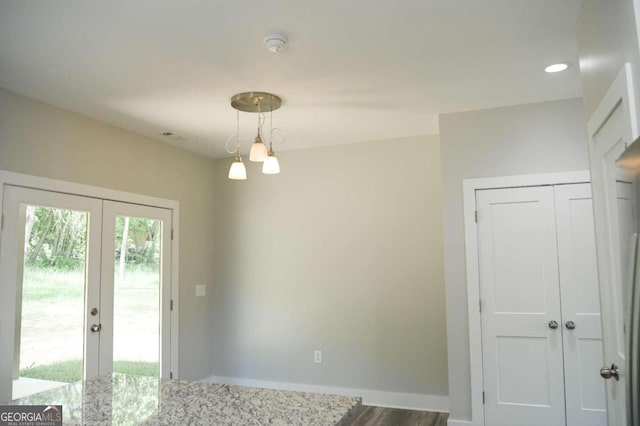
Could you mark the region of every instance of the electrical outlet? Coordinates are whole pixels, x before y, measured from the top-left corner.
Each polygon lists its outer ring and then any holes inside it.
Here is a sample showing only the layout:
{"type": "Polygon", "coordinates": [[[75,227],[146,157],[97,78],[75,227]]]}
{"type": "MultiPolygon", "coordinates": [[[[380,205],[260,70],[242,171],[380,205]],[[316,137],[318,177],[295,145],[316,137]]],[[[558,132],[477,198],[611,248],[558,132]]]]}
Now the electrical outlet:
{"type": "Polygon", "coordinates": [[[196,285],[196,297],[201,297],[206,295],[206,285],[196,285]]]}
{"type": "Polygon", "coordinates": [[[322,363],[322,351],[320,350],[315,350],[314,353],[314,363],[318,363],[318,364],[322,363]]]}

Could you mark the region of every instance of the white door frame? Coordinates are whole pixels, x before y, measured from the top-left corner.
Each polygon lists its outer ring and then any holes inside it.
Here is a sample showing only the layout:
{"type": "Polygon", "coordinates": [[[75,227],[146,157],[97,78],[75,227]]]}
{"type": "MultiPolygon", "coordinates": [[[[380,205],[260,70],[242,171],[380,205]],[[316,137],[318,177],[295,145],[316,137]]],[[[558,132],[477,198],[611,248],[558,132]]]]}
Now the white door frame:
{"type": "Polygon", "coordinates": [[[171,242],[171,274],[170,291],[173,308],[170,319],[171,341],[171,362],[170,370],[173,378],[179,378],[179,279],[179,201],[172,200],[81,184],[0,170],[0,212],[3,211],[4,186],[9,185],[68,194],[100,199],[168,209],[172,210],[172,226],[173,238],[171,242]]]}
{"type": "Polygon", "coordinates": [[[470,387],[472,411],[471,425],[484,426],[483,383],[483,371],[480,306],[480,290],[478,244],[476,221],[475,217],[476,205],[476,190],[534,186],[585,183],[590,183],[590,173],[585,171],[555,173],[467,179],[463,179],[463,205],[466,263],[467,299],[469,342],[470,372],[470,387]]]}

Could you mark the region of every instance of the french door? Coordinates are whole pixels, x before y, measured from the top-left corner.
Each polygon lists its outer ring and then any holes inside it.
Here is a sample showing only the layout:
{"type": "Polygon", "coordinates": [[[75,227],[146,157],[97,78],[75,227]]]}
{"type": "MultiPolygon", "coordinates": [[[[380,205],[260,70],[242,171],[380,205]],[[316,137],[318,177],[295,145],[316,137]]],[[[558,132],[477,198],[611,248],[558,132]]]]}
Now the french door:
{"type": "Polygon", "coordinates": [[[138,362],[143,368],[142,373],[168,378],[170,374],[170,287],[169,283],[170,271],[170,235],[171,211],[166,209],[104,200],[103,213],[102,268],[101,291],[101,324],[109,326],[101,331],[100,375],[112,371],[126,373],[136,370],[135,366],[127,363],[138,362]],[[134,245],[136,249],[126,248],[131,237],[143,239],[134,245]],[[133,266],[127,267],[127,263],[135,262],[133,266]]]}
{"type": "Polygon", "coordinates": [[[170,365],[170,281],[171,249],[170,238],[171,210],[6,185],[4,189],[3,206],[4,221],[0,243],[0,401],[10,400],[78,380],[112,372],[169,377],[170,365]]]}

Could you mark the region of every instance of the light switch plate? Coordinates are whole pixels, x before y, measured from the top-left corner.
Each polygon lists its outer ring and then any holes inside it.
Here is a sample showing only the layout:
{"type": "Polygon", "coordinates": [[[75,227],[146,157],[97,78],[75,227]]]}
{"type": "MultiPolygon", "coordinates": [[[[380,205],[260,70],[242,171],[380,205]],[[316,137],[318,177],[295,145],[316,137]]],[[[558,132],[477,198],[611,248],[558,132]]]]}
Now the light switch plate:
{"type": "Polygon", "coordinates": [[[196,297],[202,297],[206,295],[206,285],[196,285],[196,297]]]}

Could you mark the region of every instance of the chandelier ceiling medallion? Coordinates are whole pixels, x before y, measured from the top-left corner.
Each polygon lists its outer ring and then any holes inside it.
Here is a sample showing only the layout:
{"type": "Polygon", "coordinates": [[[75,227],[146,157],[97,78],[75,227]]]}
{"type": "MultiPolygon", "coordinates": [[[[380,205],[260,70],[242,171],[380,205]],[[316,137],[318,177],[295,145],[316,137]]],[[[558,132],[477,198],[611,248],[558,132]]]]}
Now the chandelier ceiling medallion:
{"type": "Polygon", "coordinates": [[[228,178],[232,180],[247,180],[246,168],[240,154],[240,142],[247,138],[240,138],[239,117],[240,112],[253,113],[257,114],[257,134],[251,147],[249,155],[249,161],[263,163],[262,170],[263,174],[277,174],[281,172],[278,160],[273,149],[274,134],[282,136],[278,142],[284,142],[284,137],[281,130],[273,127],[273,120],[272,113],[281,107],[282,103],[281,98],[273,94],[265,92],[245,92],[234,95],[231,99],[231,105],[236,111],[236,133],[227,139],[226,148],[230,154],[235,153],[235,159],[230,168],[228,178]],[[267,113],[269,121],[268,141],[269,149],[265,145],[263,128],[267,119],[267,113]],[[229,150],[229,144],[233,141],[237,142],[235,150],[229,150]]]}

